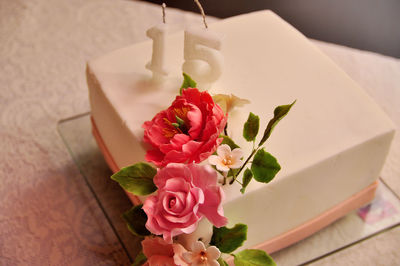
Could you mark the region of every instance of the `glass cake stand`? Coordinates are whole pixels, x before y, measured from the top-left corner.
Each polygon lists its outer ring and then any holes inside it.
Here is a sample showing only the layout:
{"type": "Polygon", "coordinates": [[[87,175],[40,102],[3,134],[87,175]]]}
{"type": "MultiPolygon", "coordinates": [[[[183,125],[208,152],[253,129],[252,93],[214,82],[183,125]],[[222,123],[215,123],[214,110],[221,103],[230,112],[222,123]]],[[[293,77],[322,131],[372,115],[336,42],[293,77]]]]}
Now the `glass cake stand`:
{"type": "MultiPolygon", "coordinates": [[[[132,205],[124,192],[117,183],[110,179],[112,172],[108,167],[101,153],[91,132],[90,112],[62,120],[58,124],[58,130],[73,159],[80,170],[85,182],[92,193],[110,226],[114,232],[123,249],[130,260],[135,257],[139,249],[140,241],[130,233],[121,217],[122,213],[131,208],[132,205]]],[[[400,224],[400,199],[381,179],[375,198],[372,203],[348,214],[317,233],[293,245],[271,255],[279,265],[300,265],[315,261],[363,240],[400,224]]]]}

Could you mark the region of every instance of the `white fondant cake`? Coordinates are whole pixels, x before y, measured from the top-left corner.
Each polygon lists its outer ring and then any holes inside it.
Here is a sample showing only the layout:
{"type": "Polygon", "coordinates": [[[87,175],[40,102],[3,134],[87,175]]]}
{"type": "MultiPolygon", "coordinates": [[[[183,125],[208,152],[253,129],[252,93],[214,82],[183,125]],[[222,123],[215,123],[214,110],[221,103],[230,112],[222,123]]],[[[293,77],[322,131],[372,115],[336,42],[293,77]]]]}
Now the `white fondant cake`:
{"type": "MultiPolygon", "coordinates": [[[[240,187],[234,185],[225,187],[226,199],[224,205],[224,211],[230,226],[239,222],[249,225],[248,237],[244,247],[251,247],[295,228],[315,218],[369,186],[378,178],[394,134],[394,125],[362,89],[300,33],[269,10],[230,18],[210,25],[211,30],[224,34],[222,53],[226,62],[221,77],[210,89],[209,93],[232,93],[252,102],[229,115],[228,126],[229,135],[249,154],[252,147],[242,139],[242,127],[250,111],[259,115],[262,129],[273,115],[272,111],[275,106],[290,103],[297,99],[296,104],[289,115],[277,126],[265,149],[278,158],[283,169],[269,185],[252,182],[243,196],[239,191],[240,187]]],[[[181,68],[183,61],[183,32],[169,36],[168,41],[172,49],[168,51],[166,61],[172,72],[166,82],[154,83],[150,81],[151,73],[144,67],[151,57],[151,40],[112,52],[88,63],[87,70],[92,116],[105,145],[119,168],[144,160],[145,152],[142,142],[143,133],[142,124],[161,110],[169,106],[177,94],[182,81],[181,68]]]]}

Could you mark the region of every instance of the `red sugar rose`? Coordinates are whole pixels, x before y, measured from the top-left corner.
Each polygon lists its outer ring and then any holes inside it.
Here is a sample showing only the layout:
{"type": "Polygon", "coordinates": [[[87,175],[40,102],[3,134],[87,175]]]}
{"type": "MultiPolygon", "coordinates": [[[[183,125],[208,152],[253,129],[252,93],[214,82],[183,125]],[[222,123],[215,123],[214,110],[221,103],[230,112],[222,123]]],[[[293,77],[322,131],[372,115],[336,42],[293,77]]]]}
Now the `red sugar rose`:
{"type": "Polygon", "coordinates": [[[170,162],[180,163],[190,163],[194,162],[198,163],[208,158],[216,149],[223,139],[218,137],[226,125],[227,118],[221,108],[215,103],[210,95],[206,92],[201,92],[195,88],[189,88],[182,91],[182,95],[177,97],[169,108],[160,112],[150,121],[145,122],[142,127],[145,129],[144,134],[144,142],[151,144],[153,149],[147,151],[146,160],[160,167],[166,166],[170,162]]]}

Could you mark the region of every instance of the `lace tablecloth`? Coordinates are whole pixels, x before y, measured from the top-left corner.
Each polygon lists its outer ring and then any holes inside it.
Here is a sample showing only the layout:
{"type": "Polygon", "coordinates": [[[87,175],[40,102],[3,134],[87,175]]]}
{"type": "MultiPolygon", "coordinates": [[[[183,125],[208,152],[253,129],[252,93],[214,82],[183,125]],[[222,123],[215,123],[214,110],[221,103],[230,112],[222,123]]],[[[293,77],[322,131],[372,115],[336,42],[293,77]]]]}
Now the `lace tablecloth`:
{"type": "MultiPolygon", "coordinates": [[[[145,30],[160,21],[160,7],[141,2],[116,0],[16,0],[12,1],[0,0],[0,207],[0,265],[127,265],[128,261],[71,159],[56,130],[57,121],[89,110],[86,83],[84,73],[86,61],[104,53],[145,39],[145,30]]],[[[317,45],[336,62],[372,96],[399,127],[400,124],[400,60],[372,53],[315,41],[317,45]]],[[[394,264],[400,260],[399,250],[400,228],[397,227],[366,241],[321,260],[315,264],[361,265],[394,264]]],[[[399,196],[400,192],[400,139],[397,135],[382,176],[399,196]]],[[[168,8],[167,16],[168,22],[183,25],[190,23],[201,23],[201,18],[193,14],[168,8]]]]}

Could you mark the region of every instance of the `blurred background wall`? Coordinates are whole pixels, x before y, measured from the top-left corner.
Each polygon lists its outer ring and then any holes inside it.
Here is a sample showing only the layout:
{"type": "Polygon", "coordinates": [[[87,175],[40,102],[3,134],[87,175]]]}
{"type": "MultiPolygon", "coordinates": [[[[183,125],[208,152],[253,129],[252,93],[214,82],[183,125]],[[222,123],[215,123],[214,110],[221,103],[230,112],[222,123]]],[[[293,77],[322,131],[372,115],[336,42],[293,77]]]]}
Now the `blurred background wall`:
{"type": "MultiPolygon", "coordinates": [[[[262,9],[271,9],[276,13],[295,27],[308,37],[320,40],[344,45],[355,48],[377,52],[383,54],[400,58],[400,0],[200,0],[207,15],[223,18],[262,9]]],[[[151,2],[158,4],[165,2],[167,6],[180,8],[186,10],[199,12],[193,0],[147,0],[151,2]]]]}

